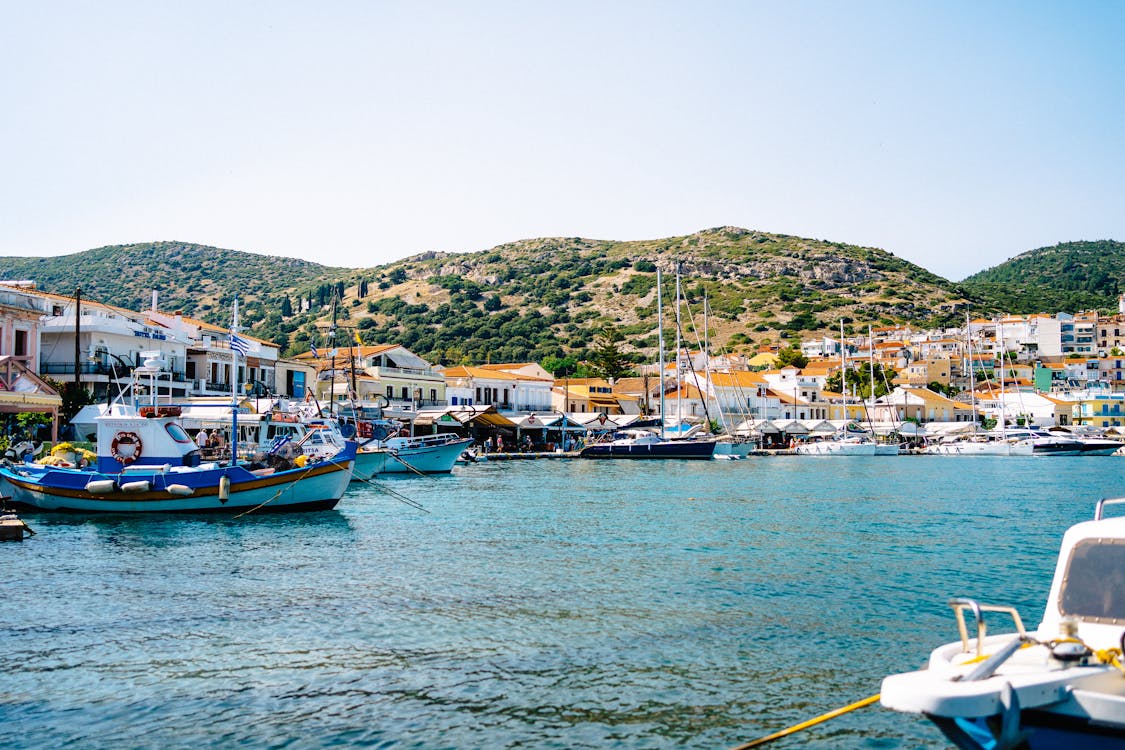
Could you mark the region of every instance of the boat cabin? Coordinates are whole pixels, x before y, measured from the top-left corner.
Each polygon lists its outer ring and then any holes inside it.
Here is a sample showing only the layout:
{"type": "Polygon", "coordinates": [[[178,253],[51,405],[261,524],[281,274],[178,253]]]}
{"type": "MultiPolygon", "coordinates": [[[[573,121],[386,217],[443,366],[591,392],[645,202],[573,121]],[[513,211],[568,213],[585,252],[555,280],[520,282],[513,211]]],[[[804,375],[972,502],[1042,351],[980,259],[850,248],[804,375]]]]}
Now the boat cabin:
{"type": "Polygon", "coordinates": [[[1125,497],[1099,502],[1094,520],[1076,524],[1065,533],[1045,613],[1039,629],[1042,636],[1054,637],[1062,631],[1064,620],[1077,621],[1081,638],[1095,648],[1108,648],[1119,646],[1125,621],[1125,517],[1103,518],[1106,505],[1125,504],[1125,497]]]}

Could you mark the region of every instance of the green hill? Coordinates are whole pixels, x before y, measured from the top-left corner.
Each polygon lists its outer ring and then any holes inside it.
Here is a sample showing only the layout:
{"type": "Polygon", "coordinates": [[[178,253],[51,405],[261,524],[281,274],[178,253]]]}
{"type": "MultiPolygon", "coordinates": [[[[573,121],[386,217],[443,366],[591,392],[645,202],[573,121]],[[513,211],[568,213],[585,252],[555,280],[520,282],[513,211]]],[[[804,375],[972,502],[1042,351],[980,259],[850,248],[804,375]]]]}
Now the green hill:
{"type": "Polygon", "coordinates": [[[1005,311],[1015,314],[1070,312],[1094,309],[1117,310],[1121,280],[1125,279],[1125,243],[1108,240],[1063,243],[1026,252],[1006,262],[968,277],[959,286],[974,297],[990,300],[1005,311]]]}
{"type": "Polygon", "coordinates": [[[274,298],[278,290],[311,283],[333,281],[347,274],[347,269],[327,267],[303,261],[179,242],[155,242],[102,247],[65,256],[26,258],[0,257],[0,278],[35,280],[40,290],[73,296],[76,287],[81,287],[84,297],[134,310],[150,308],[153,289],[159,292],[159,307],[165,311],[181,310],[187,315],[219,323],[225,315],[228,319],[234,294],[239,294],[240,303],[254,305],[274,298]]]}
{"type": "Polygon", "coordinates": [[[702,335],[704,294],[709,306],[708,330],[712,348],[748,351],[767,340],[782,343],[818,332],[835,333],[842,318],[847,330],[906,322],[919,327],[957,323],[956,309],[969,301],[981,315],[993,309],[981,299],[966,300],[958,286],[880,249],[725,227],[667,239],[629,242],[568,238],[527,239],[473,254],[427,253],[371,269],[347,269],[176,242],[107,247],[55,258],[4,258],[0,264],[4,277],[34,279],[41,289],[69,295],[80,285],[85,297],[133,309],[147,309],[153,289],[159,290],[161,310],[176,310],[223,326],[228,321],[231,300],[238,294],[244,323],[255,335],[275,341],[290,352],[305,350],[311,340],[321,345],[331,318],[332,298],[339,294],[339,327],[357,332],[365,343],[397,342],[441,363],[538,360],[551,356],[586,356],[598,336],[610,331],[636,356],[652,357],[656,349],[656,264],[664,270],[666,339],[673,340],[675,269],[680,267],[685,305],[680,309],[686,345],[694,347],[702,335]]]}

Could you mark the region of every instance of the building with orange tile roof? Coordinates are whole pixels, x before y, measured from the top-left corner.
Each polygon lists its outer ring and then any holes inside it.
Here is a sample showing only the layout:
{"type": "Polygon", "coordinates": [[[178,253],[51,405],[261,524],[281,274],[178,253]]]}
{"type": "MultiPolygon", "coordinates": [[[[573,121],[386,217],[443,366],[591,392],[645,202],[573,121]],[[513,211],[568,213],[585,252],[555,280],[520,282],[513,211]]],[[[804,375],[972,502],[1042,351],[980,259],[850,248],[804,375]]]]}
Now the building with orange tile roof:
{"type": "Polygon", "coordinates": [[[513,371],[495,366],[463,366],[448,367],[442,371],[446,384],[446,392],[450,405],[494,405],[501,413],[516,413],[548,412],[553,410],[552,389],[555,381],[543,370],[547,377],[525,374],[519,371],[527,368],[520,367],[513,371]]]}

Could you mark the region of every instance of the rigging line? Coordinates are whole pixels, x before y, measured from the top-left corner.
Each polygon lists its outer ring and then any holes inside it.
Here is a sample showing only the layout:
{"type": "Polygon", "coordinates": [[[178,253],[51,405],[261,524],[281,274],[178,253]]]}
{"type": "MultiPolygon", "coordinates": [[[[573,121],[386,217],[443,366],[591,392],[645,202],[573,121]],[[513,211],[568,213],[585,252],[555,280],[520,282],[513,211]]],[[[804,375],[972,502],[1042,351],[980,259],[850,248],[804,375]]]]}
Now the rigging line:
{"type": "MultiPolygon", "coordinates": [[[[699,387],[699,379],[698,374],[695,370],[693,360],[689,353],[687,358],[689,370],[691,371],[696,387],[704,397],[700,399],[708,425],[708,431],[710,431],[710,424],[711,420],[707,406],[707,400],[703,392],[699,387]]],[[[699,342],[698,331],[691,310],[690,305],[685,298],[682,303],[687,307],[688,313],[689,321],[696,335],[697,345],[699,342]]],[[[679,376],[679,358],[680,352],[676,351],[677,364],[676,368],[677,374],[678,387],[682,394],[682,380],[679,376]]],[[[682,324],[677,314],[677,333],[681,336],[686,337],[682,329],[682,324]]]]}
{"type": "Polygon", "coordinates": [[[433,479],[434,478],[419,470],[398,455],[398,453],[394,451],[390,451],[390,455],[397,461],[403,465],[412,472],[423,478],[433,479]]]}
{"type": "MultiPolygon", "coordinates": [[[[704,357],[705,373],[705,385],[714,392],[714,397],[718,410],[718,421],[725,432],[731,432],[724,415],[721,403],[718,398],[717,391],[710,379],[709,354],[707,347],[702,345],[699,334],[699,330],[696,324],[689,302],[685,299],[684,303],[687,308],[688,320],[695,334],[696,342],[700,347],[704,357]]],[[[710,423],[710,418],[707,408],[707,394],[700,388],[705,416],[710,423]]],[[[689,366],[692,371],[698,389],[699,379],[689,355],[689,366]]],[[[704,330],[705,336],[708,331],[704,330]]]]}
{"type": "Polygon", "coordinates": [[[387,487],[370,479],[355,478],[356,480],[369,485],[381,492],[401,501],[401,502],[426,513],[431,513],[424,506],[405,495],[387,487]]]}
{"type": "Polygon", "coordinates": [[[326,463],[339,466],[343,464],[334,460],[330,460],[314,463],[293,482],[284,484],[274,495],[261,503],[233,517],[232,520],[237,520],[271,503],[280,497],[286,490],[296,486],[301,481],[309,475],[313,469],[323,466],[326,463]]]}

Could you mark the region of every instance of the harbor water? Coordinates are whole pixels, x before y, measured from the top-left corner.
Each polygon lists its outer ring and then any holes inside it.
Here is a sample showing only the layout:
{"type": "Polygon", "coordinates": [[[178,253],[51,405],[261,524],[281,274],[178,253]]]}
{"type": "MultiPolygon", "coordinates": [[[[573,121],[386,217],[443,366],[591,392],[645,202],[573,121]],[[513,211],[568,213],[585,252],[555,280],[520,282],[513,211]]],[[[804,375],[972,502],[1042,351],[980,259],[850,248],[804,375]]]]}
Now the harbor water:
{"type": "MultiPolygon", "coordinates": [[[[1091,517],[1097,498],[1125,494],[1122,458],[814,457],[784,456],[726,462],[530,461],[481,463],[457,468],[452,476],[387,480],[390,493],[354,483],[334,512],[253,515],[242,518],[24,515],[38,536],[0,547],[5,593],[0,611],[0,723],[7,748],[322,748],[728,748],[877,693],[884,674],[921,667],[931,648],[958,637],[948,598],[961,595],[1018,607],[1031,628],[1039,621],[1064,528],[1091,517]],[[396,492],[422,505],[426,513],[394,498],[396,492]]],[[[935,748],[947,746],[927,722],[874,705],[779,741],[770,747],[935,748]]],[[[1010,629],[999,615],[989,632],[1010,629]]]]}

